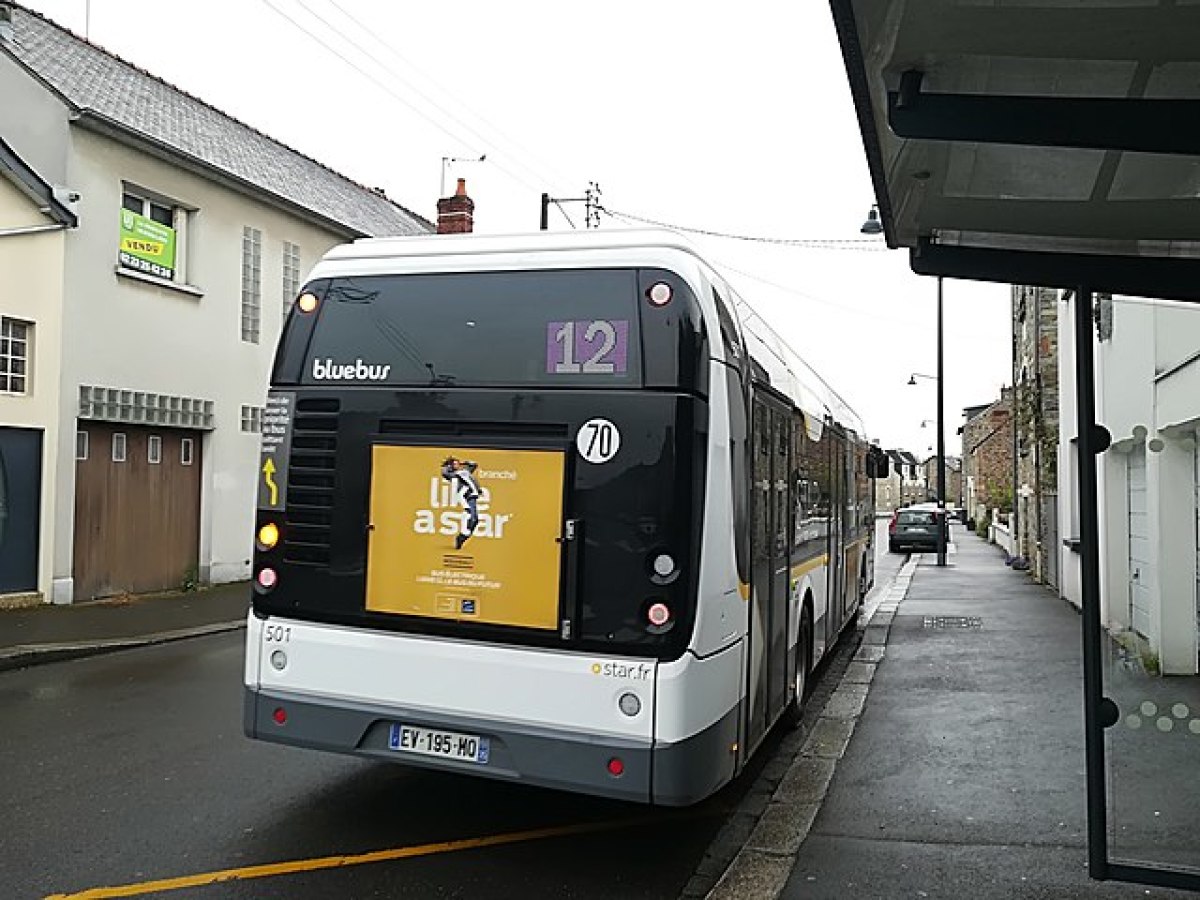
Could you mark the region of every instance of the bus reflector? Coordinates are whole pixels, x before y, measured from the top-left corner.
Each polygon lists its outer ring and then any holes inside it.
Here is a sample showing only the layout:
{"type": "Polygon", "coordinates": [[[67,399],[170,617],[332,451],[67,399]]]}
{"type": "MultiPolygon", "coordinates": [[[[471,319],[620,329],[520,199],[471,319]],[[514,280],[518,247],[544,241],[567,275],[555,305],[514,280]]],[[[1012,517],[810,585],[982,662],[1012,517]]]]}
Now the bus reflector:
{"type": "Polygon", "coordinates": [[[277,573],[273,568],[265,567],[259,571],[257,578],[257,582],[260,587],[265,590],[270,590],[277,584],[277,573]]]}
{"type": "Polygon", "coordinates": [[[621,776],[625,769],[623,761],[619,758],[614,757],[609,760],[607,764],[607,768],[610,775],[617,777],[621,776]]]}
{"type": "Polygon", "coordinates": [[[665,282],[657,282],[648,289],[647,293],[647,297],[652,306],[663,307],[670,303],[673,296],[673,292],[671,286],[665,282]]]}
{"type": "Polygon", "coordinates": [[[302,313],[312,313],[317,308],[318,300],[314,294],[308,293],[303,293],[297,301],[297,305],[302,313]]]}
{"type": "Polygon", "coordinates": [[[282,707],[277,707],[273,712],[272,717],[276,724],[281,725],[286,724],[287,718],[287,711],[282,707]]]}
{"type": "Polygon", "coordinates": [[[631,692],[626,692],[621,695],[619,699],[619,709],[626,715],[632,717],[636,716],[641,711],[642,705],[640,700],[637,695],[631,692]]]}
{"type": "Polygon", "coordinates": [[[675,572],[676,565],[674,560],[669,554],[663,553],[656,556],[652,564],[653,569],[655,573],[662,578],[667,578],[675,572]]]}
{"type": "Polygon", "coordinates": [[[287,654],[282,650],[274,650],[270,657],[271,666],[278,671],[282,671],[287,666],[287,654]]]}
{"type": "Polygon", "coordinates": [[[650,624],[657,627],[664,625],[669,621],[671,614],[669,609],[665,603],[658,602],[650,606],[647,613],[650,624]]]}
{"type": "Polygon", "coordinates": [[[271,550],[277,545],[280,534],[278,526],[272,522],[268,522],[259,529],[258,538],[260,549],[265,550],[271,550]]]}

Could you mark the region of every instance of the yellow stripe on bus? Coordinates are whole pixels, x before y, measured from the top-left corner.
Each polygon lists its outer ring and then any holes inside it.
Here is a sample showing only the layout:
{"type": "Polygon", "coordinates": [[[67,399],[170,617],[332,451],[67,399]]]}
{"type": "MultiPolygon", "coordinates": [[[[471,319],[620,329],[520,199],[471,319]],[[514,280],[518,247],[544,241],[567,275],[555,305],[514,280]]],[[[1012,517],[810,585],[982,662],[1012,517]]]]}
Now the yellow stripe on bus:
{"type": "Polygon", "coordinates": [[[814,570],[828,564],[829,558],[828,554],[823,554],[796,565],[791,568],[791,578],[797,579],[814,570]]]}

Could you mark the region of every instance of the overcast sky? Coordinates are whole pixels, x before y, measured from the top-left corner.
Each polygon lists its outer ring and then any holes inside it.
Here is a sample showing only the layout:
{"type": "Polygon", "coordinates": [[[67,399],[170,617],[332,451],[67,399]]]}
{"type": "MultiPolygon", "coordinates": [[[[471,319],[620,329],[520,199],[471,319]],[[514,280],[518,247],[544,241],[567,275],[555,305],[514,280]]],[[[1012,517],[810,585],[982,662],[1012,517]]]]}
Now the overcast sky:
{"type": "MultiPolygon", "coordinates": [[[[365,185],[381,187],[400,204],[433,220],[444,174],[447,191],[462,176],[476,205],[475,231],[501,233],[537,229],[541,191],[563,198],[581,198],[590,181],[598,183],[607,209],[686,227],[770,239],[855,242],[874,195],[827,3],[755,0],[717,6],[670,0],[616,0],[586,5],[545,0],[440,4],[382,3],[365,0],[215,0],[148,4],[131,0],[23,0],[30,6],[121,56],[365,185]],[[443,157],[473,158],[486,154],[484,163],[443,162],[443,157]]],[[[906,251],[885,251],[881,239],[829,249],[714,238],[696,238],[744,297],[862,415],[870,438],[926,456],[935,444],[935,382],[906,385],[911,372],[936,373],[936,281],[911,274],[906,251]]],[[[962,407],[991,402],[1011,379],[1008,287],[947,280],[945,287],[947,449],[957,454],[962,407]]],[[[584,228],[584,205],[566,202],[565,213],[584,228]]],[[[553,212],[552,229],[571,229],[565,215],[553,212]]],[[[604,215],[601,228],[626,224],[604,215]]]]}

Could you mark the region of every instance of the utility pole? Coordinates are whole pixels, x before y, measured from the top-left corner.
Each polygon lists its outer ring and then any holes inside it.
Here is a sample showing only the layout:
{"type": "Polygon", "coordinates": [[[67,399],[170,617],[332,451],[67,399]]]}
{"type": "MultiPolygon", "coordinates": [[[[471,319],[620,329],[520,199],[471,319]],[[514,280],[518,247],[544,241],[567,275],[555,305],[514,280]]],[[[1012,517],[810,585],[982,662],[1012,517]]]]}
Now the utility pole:
{"type": "Polygon", "coordinates": [[[949,526],[945,502],[945,449],[944,426],[944,370],[943,347],[943,277],[938,275],[937,290],[937,482],[938,506],[941,512],[938,534],[938,566],[946,566],[946,543],[949,526]]]}
{"type": "Polygon", "coordinates": [[[585,228],[599,228],[601,206],[600,201],[601,191],[599,185],[590,181],[583,197],[573,198],[552,198],[549,193],[542,192],[541,197],[540,222],[540,230],[548,230],[549,216],[549,208],[552,203],[559,206],[561,211],[561,204],[580,202],[585,203],[585,228]]]}
{"type": "Polygon", "coordinates": [[[601,207],[600,202],[601,190],[598,184],[594,182],[589,182],[585,195],[586,210],[585,219],[585,228],[599,228],[600,212],[601,207]]]}

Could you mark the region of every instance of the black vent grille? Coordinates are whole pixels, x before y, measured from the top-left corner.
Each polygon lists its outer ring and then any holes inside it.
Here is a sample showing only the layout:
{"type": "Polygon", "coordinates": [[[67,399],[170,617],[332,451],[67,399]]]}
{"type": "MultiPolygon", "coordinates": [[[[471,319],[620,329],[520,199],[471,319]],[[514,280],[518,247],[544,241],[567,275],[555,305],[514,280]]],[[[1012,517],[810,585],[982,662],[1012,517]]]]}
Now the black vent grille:
{"type": "Polygon", "coordinates": [[[382,419],[379,426],[380,433],[390,435],[413,435],[423,437],[437,436],[458,437],[538,437],[556,439],[565,439],[568,433],[567,426],[563,424],[514,422],[510,421],[498,422],[475,421],[469,422],[438,420],[400,420],[382,419]]]}
{"type": "Polygon", "coordinates": [[[284,543],[285,562],[321,566],[329,565],[334,498],[339,400],[330,398],[310,398],[298,400],[293,427],[288,469],[287,504],[287,528],[284,543]]]}

